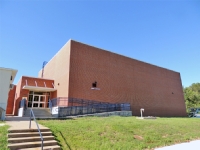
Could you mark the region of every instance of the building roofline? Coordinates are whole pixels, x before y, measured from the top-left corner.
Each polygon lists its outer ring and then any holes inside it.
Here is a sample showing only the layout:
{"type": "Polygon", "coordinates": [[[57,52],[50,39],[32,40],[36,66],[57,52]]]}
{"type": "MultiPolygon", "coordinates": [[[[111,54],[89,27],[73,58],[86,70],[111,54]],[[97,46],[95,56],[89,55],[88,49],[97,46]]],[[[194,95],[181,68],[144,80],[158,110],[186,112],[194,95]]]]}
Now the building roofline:
{"type": "Polygon", "coordinates": [[[21,76],[21,78],[20,79],[24,77],[32,78],[37,79],[52,80],[54,81],[54,79],[43,78],[39,77],[26,76],[21,76]]]}
{"type": "MultiPolygon", "coordinates": [[[[97,47],[87,44],[77,41],[78,40],[69,39],[60,49],[48,62],[46,65],[61,51],[64,46],[70,42],[75,42],[88,46],[99,49],[100,50],[110,53],[121,56],[122,57],[123,57],[134,60],[144,63],[150,65],[163,69],[174,72],[180,74],[180,72],[176,71],[166,68],[160,66],[150,63],[143,61],[130,57],[124,55],[109,51],[110,50],[106,50],[102,48],[97,47]]],[[[39,70],[39,71],[40,72],[42,69],[39,70]]]]}
{"type": "Polygon", "coordinates": [[[14,85],[16,85],[19,84],[22,78],[25,77],[37,79],[41,79],[48,80],[53,80],[54,82],[54,79],[50,79],[38,77],[26,76],[21,76],[18,81],[17,84],[14,85]]]}
{"type": "MultiPolygon", "coordinates": [[[[54,57],[62,50],[64,46],[68,44],[70,41],[71,43],[71,39],[69,39],[57,52],[49,61],[48,60],[46,65],[52,60],[53,60],[54,57]]],[[[41,69],[40,69],[39,72],[43,70],[41,69]]]]}
{"type": "Polygon", "coordinates": [[[161,67],[157,65],[156,65],[143,61],[137,59],[122,55],[123,54],[120,54],[106,50],[102,48],[97,47],[86,44],[75,40],[70,39],[71,42],[75,42],[88,46],[99,49],[100,50],[110,53],[124,57],[125,57],[129,59],[135,60],[143,63],[157,67],[163,69],[174,72],[180,74],[180,72],[172,70],[167,68],[161,67]]]}
{"type": "Polygon", "coordinates": [[[0,67],[0,71],[1,70],[11,71],[12,73],[11,74],[12,78],[11,83],[13,83],[15,78],[18,71],[19,70],[8,68],[0,67]]]}

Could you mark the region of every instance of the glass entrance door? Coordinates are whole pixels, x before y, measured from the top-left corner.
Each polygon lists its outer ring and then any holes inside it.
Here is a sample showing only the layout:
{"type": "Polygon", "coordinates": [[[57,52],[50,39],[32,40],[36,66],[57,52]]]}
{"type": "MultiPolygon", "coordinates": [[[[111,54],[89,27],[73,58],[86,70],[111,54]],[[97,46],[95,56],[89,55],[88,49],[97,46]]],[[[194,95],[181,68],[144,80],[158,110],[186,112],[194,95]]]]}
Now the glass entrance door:
{"type": "Polygon", "coordinates": [[[33,95],[29,95],[28,103],[28,107],[32,107],[33,95]]]}
{"type": "Polygon", "coordinates": [[[46,96],[44,95],[40,95],[39,107],[45,107],[46,100],[46,96]]]}
{"type": "Polygon", "coordinates": [[[44,107],[45,105],[45,103],[46,99],[45,101],[46,97],[45,95],[33,95],[33,100],[32,107],[44,107]]]}
{"type": "Polygon", "coordinates": [[[39,105],[39,100],[40,96],[36,95],[35,96],[34,94],[33,99],[32,107],[38,107],[39,105]]]}
{"type": "Polygon", "coordinates": [[[30,92],[28,102],[28,107],[38,108],[42,108],[46,107],[46,103],[48,102],[45,100],[49,98],[49,95],[41,95],[43,94],[42,92],[40,96],[40,93],[36,93],[36,95],[34,92],[30,92]]]}
{"type": "Polygon", "coordinates": [[[39,107],[42,108],[40,107],[45,107],[46,97],[45,95],[29,95],[28,106],[29,107],[39,107]]]}

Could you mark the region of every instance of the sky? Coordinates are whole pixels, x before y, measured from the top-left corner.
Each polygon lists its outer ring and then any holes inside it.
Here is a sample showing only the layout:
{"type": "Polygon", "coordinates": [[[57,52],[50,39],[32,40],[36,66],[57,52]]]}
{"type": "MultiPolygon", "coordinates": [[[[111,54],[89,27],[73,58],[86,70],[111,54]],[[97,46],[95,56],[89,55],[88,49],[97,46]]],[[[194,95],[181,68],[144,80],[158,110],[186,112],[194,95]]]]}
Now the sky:
{"type": "Polygon", "coordinates": [[[186,87],[194,83],[200,82],[200,0],[107,0],[18,0],[0,0],[0,67],[11,68],[18,70],[14,83],[18,82],[21,76],[32,76],[37,77],[44,61],[49,61],[61,48],[69,39],[71,39],[100,48],[122,55],[175,71],[181,74],[182,85],[186,87]]]}

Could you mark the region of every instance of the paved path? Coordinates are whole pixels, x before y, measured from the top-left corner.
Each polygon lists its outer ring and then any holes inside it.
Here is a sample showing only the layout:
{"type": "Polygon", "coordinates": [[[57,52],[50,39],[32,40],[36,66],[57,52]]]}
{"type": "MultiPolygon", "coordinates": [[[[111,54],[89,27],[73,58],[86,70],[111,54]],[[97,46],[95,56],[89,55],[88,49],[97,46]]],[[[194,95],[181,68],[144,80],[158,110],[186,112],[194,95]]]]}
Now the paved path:
{"type": "MultiPolygon", "coordinates": [[[[13,130],[17,129],[15,130],[20,129],[29,129],[29,125],[30,121],[28,120],[31,118],[27,117],[9,117],[7,116],[5,121],[7,122],[5,123],[11,127],[9,129],[13,130]]],[[[36,124],[34,120],[32,120],[31,123],[31,129],[37,129],[37,128],[36,124]]],[[[47,128],[43,126],[39,124],[38,124],[40,129],[45,129],[47,128]]]]}
{"type": "Polygon", "coordinates": [[[4,123],[0,123],[0,126],[4,126],[5,124],[4,123]]]}
{"type": "Polygon", "coordinates": [[[200,140],[197,140],[193,141],[185,143],[178,144],[164,147],[155,149],[156,150],[190,150],[194,149],[195,150],[200,149],[200,140]]]}

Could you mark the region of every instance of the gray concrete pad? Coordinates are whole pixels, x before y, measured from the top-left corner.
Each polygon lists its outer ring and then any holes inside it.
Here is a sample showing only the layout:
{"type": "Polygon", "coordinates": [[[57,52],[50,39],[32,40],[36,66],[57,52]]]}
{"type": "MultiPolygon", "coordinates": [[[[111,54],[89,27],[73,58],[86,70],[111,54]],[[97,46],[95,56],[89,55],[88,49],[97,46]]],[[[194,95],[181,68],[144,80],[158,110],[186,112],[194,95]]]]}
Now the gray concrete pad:
{"type": "Polygon", "coordinates": [[[5,121],[27,121],[31,118],[28,117],[24,117],[12,116],[11,116],[6,116],[5,121]]]}
{"type": "MultiPolygon", "coordinates": [[[[29,125],[30,121],[29,119],[31,118],[27,117],[9,117],[7,116],[5,121],[7,125],[11,126],[9,128],[9,130],[14,130],[25,129],[29,129],[29,125]]],[[[36,124],[34,120],[32,120],[31,123],[31,129],[37,129],[37,128],[36,124]]],[[[39,124],[38,124],[40,129],[46,129],[48,128],[43,126],[39,124]]]]}
{"type": "Polygon", "coordinates": [[[164,147],[155,149],[156,150],[190,150],[195,149],[196,150],[200,148],[200,140],[196,140],[194,141],[189,142],[185,143],[182,143],[174,145],[164,147]]]}

